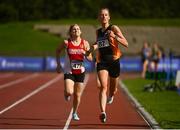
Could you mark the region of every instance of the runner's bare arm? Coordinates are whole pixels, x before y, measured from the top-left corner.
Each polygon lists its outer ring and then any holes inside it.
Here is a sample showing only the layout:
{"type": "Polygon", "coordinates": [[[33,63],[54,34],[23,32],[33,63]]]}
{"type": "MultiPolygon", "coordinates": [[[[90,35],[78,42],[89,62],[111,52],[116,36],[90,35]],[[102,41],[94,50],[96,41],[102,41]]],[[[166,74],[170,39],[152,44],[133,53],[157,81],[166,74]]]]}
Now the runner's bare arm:
{"type": "Polygon", "coordinates": [[[87,56],[91,54],[92,56],[92,52],[98,48],[97,44],[95,42],[94,44],[90,46],[90,48],[86,53],[87,56]]]}
{"type": "Polygon", "coordinates": [[[59,74],[61,71],[60,59],[60,55],[62,51],[65,47],[65,44],[67,44],[67,40],[64,40],[64,43],[62,43],[57,47],[56,52],[56,61],[57,65],[56,70],[59,74]]]}
{"type": "Polygon", "coordinates": [[[119,27],[115,25],[112,26],[112,31],[108,31],[110,37],[113,37],[115,39],[124,46],[127,47],[128,47],[128,43],[126,39],[123,35],[119,27]]]}
{"type": "Polygon", "coordinates": [[[85,50],[86,50],[85,54],[87,59],[91,61],[93,60],[92,53],[89,53],[90,49],[90,45],[89,45],[88,41],[86,41],[84,42],[85,46],[85,50]]]}

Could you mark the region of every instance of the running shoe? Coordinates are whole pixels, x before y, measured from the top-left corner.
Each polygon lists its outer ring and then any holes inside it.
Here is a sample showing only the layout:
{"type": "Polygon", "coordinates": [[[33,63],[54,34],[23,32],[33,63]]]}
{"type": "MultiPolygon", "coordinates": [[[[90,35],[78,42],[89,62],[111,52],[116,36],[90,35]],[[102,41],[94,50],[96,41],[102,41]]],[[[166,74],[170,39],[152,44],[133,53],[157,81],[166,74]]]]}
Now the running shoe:
{"type": "Polygon", "coordinates": [[[77,121],[81,120],[80,119],[77,114],[78,113],[73,113],[72,118],[73,120],[77,121]]]}
{"type": "Polygon", "coordinates": [[[100,115],[100,119],[102,123],[105,123],[106,121],[106,113],[104,112],[103,111],[100,115]]]}
{"type": "Polygon", "coordinates": [[[112,97],[108,97],[107,102],[107,104],[112,104],[114,97],[115,96],[110,96],[112,97]]]}

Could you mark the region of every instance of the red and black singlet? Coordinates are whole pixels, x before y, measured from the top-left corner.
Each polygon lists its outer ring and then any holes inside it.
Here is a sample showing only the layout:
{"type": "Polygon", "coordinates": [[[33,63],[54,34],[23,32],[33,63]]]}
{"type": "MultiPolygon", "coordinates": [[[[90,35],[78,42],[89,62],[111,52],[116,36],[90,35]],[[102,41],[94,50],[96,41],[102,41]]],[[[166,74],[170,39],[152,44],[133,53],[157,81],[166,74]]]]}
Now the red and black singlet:
{"type": "Polygon", "coordinates": [[[72,72],[72,74],[79,74],[84,72],[85,71],[84,62],[83,64],[84,56],[85,49],[84,45],[84,41],[82,38],[80,44],[78,46],[74,45],[70,39],[68,41],[67,47],[67,51],[69,58],[71,66],[72,72]]]}

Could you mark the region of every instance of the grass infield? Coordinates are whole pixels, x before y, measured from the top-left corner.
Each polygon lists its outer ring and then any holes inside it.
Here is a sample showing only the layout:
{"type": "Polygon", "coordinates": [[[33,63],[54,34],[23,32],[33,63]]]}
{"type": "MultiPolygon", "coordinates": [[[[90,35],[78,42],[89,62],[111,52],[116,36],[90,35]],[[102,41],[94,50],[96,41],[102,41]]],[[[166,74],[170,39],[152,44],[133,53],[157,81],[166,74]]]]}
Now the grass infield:
{"type": "Polygon", "coordinates": [[[153,82],[153,81],[141,79],[142,78],[135,78],[137,79],[123,80],[123,81],[129,90],[132,94],[143,106],[156,120],[160,125],[163,128],[167,129],[171,128],[176,129],[174,128],[180,129],[180,95],[178,95],[177,91],[173,91],[167,90],[160,91],[158,90],[154,92],[147,92],[143,91],[144,85],[146,85],[153,82]]]}

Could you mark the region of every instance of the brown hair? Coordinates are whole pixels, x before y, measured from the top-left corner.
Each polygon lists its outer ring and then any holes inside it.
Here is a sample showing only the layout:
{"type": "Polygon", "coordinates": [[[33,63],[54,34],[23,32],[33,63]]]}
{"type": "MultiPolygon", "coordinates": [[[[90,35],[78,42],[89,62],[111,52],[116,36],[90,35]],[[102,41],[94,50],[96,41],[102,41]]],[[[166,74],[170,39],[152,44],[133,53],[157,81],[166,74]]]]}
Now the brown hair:
{"type": "Polygon", "coordinates": [[[81,30],[80,26],[77,24],[72,24],[74,25],[70,25],[68,32],[68,34],[71,38],[72,37],[71,34],[71,32],[74,26],[78,26],[80,29],[81,30]]]}
{"type": "Polygon", "coordinates": [[[107,10],[110,17],[110,12],[108,8],[104,7],[105,8],[101,8],[99,11],[99,15],[102,10],[107,10]]]}

